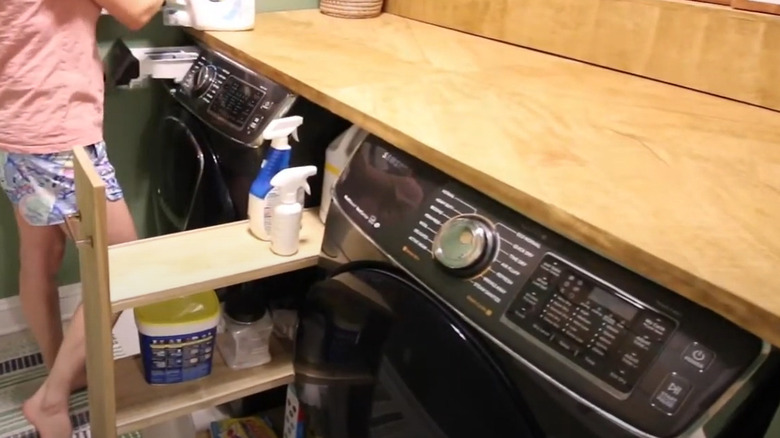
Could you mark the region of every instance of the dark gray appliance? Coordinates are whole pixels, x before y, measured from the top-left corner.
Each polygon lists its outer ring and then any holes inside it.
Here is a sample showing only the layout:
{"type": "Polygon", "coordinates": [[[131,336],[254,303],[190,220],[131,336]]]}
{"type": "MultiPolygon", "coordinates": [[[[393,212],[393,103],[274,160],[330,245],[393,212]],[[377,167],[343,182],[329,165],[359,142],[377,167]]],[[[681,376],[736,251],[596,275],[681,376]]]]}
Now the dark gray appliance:
{"type": "Polygon", "coordinates": [[[771,346],[712,312],[568,240],[378,139],[369,135],[336,185],[319,263],[328,277],[313,286],[301,311],[294,358],[296,392],[305,420],[307,436],[322,438],[425,438],[538,437],[573,438],[670,437],[761,437],[773,410],[770,405],[762,417],[752,417],[757,407],[776,402],[776,397],[757,399],[756,389],[779,370],[771,346]]]}
{"type": "Polygon", "coordinates": [[[203,50],[179,85],[170,90],[172,99],[158,131],[163,145],[152,152],[154,212],[158,235],[246,219],[249,188],[260,168],[268,143],[262,140],[261,134],[270,121],[278,117],[301,115],[305,122],[299,130],[300,143],[291,139],[292,151],[291,166],[315,164],[320,170],[319,174],[309,180],[312,190],[305,202],[307,207],[319,206],[325,150],[332,140],[349,127],[349,123],[332,113],[291,92],[284,87],[256,73],[232,59],[208,48],[203,50]]]}

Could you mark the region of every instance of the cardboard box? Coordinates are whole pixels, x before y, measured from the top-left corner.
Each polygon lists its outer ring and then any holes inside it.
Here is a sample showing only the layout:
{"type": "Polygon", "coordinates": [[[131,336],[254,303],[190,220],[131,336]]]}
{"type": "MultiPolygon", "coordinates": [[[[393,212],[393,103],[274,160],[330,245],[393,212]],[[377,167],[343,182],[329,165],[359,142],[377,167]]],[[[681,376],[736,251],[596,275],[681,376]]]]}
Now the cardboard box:
{"type": "Polygon", "coordinates": [[[733,8],[757,12],[780,15],[780,0],[731,0],[731,5],[733,8]]]}

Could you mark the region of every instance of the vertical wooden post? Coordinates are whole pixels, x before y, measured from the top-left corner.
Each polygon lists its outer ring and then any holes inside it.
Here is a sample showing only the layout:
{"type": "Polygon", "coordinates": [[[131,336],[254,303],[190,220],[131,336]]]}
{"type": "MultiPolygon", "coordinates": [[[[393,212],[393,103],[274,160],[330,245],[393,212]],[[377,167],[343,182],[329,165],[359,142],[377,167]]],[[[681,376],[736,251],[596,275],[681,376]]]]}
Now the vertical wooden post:
{"type": "Polygon", "coordinates": [[[94,438],[116,438],[116,403],[111,315],[106,209],[106,187],[96,171],[88,154],[84,148],[75,148],[75,171],[76,193],[80,217],[79,235],[75,237],[79,250],[80,270],[86,332],[88,385],[91,433],[94,438]]]}

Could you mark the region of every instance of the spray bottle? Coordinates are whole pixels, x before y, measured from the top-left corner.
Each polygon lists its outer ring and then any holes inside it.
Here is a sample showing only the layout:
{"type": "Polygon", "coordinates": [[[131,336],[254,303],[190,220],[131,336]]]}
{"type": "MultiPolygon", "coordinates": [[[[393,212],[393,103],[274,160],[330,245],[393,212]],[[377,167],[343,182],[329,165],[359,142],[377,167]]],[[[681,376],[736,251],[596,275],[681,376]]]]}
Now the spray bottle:
{"type": "Polygon", "coordinates": [[[272,178],[271,184],[279,195],[279,203],[274,208],[272,213],[270,230],[271,250],[275,253],[282,256],[289,256],[297,253],[299,246],[301,223],[303,206],[298,197],[299,190],[304,187],[308,193],[309,187],[306,180],[317,173],[317,166],[300,166],[282,170],[272,178]]]}
{"type": "Polygon", "coordinates": [[[262,137],[267,140],[271,140],[271,146],[256,178],[251,186],[249,195],[248,208],[249,225],[251,233],[256,237],[262,240],[269,240],[270,220],[273,208],[278,201],[278,195],[272,192],[271,179],[279,172],[289,167],[291,151],[288,138],[291,134],[297,142],[297,128],[303,123],[303,119],[300,115],[272,120],[263,132],[262,137]]]}

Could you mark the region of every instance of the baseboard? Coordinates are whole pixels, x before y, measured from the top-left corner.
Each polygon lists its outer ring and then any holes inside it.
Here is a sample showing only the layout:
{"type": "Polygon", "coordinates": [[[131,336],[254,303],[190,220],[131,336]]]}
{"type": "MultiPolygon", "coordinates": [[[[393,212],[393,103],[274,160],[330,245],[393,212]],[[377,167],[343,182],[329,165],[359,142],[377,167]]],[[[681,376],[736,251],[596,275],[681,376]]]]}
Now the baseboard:
{"type": "MultiPolygon", "coordinates": [[[[18,296],[13,296],[4,299],[0,299],[0,336],[20,331],[26,328],[26,325],[18,296]]],[[[59,287],[59,291],[62,319],[66,320],[71,317],[81,300],[81,283],[75,283],[59,287]]]]}
{"type": "MultiPolygon", "coordinates": [[[[112,331],[122,350],[122,357],[135,355],[139,353],[140,349],[137,336],[137,329],[132,311],[123,311],[112,331]]],[[[27,325],[22,312],[21,305],[18,296],[0,299],[0,336],[18,332],[26,329],[27,325]]],[[[70,319],[81,301],[81,283],[75,283],[70,285],[60,286],[59,291],[62,321],[66,321],[70,319]]]]}

